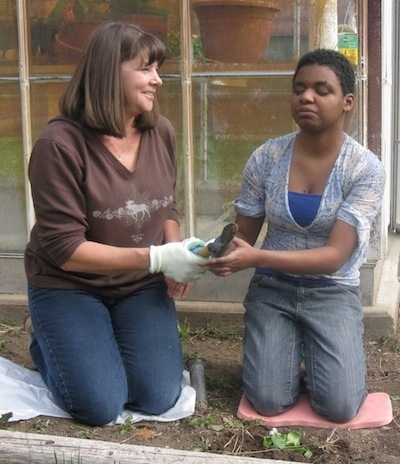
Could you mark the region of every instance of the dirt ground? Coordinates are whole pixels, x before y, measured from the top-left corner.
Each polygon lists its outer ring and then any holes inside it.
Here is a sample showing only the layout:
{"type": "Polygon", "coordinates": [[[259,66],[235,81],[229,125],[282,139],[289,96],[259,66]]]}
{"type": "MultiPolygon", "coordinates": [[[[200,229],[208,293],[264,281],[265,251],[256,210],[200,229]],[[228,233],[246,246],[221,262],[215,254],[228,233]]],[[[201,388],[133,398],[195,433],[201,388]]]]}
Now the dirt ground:
{"type": "MultiPolygon", "coordinates": [[[[241,372],[242,358],[241,347],[243,332],[240,319],[233,323],[222,322],[216,317],[203,321],[191,316],[180,314],[179,318],[184,352],[187,357],[197,355],[205,360],[205,366],[208,406],[205,411],[196,411],[194,415],[186,419],[172,423],[143,422],[134,424],[126,423],[116,426],[94,427],[81,425],[70,420],[42,417],[20,422],[7,422],[6,418],[0,419],[0,428],[31,433],[39,433],[139,445],[159,447],[300,462],[325,463],[399,464],[400,458],[400,334],[380,340],[364,340],[368,366],[367,384],[370,392],[386,392],[391,396],[394,420],[389,425],[379,428],[355,430],[323,429],[301,427],[279,428],[284,444],[282,450],[271,444],[269,428],[256,422],[245,422],[238,420],[236,414],[241,394],[241,372]],[[300,439],[300,445],[293,449],[286,440],[294,435],[289,432],[295,432],[295,441],[300,439]]],[[[0,307],[0,355],[27,367],[32,367],[27,351],[28,335],[21,329],[23,317],[27,312],[25,307],[0,307]]]]}

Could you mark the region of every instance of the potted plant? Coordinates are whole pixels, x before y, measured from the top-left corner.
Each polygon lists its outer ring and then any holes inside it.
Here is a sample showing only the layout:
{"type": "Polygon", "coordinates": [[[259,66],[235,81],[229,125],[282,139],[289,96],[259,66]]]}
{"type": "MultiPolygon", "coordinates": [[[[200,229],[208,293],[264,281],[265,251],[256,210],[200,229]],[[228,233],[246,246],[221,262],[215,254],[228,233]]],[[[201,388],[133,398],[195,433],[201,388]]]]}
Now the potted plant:
{"type": "Polygon", "coordinates": [[[167,28],[168,12],[150,5],[150,0],[110,0],[109,9],[112,19],[121,20],[137,24],[156,36],[165,43],[167,36],[167,28]]]}
{"type": "Polygon", "coordinates": [[[269,45],[272,22],[275,15],[280,9],[277,2],[262,0],[192,0],[193,7],[199,21],[200,35],[206,58],[218,61],[232,63],[240,63],[263,62],[269,45]]]}
{"type": "MultiPolygon", "coordinates": [[[[168,59],[175,59],[181,57],[182,47],[180,32],[174,31],[170,31],[167,36],[165,44],[166,46],[166,55],[168,59]]],[[[200,61],[204,61],[204,53],[201,42],[198,36],[192,34],[192,41],[193,59],[200,61]]]]}
{"type": "Polygon", "coordinates": [[[99,2],[92,0],[59,0],[55,5],[47,20],[45,25],[48,29],[48,36],[54,37],[55,42],[54,47],[56,59],[63,64],[72,64],[78,61],[90,35],[94,30],[107,16],[108,12],[99,8],[99,2]]]}
{"type": "Polygon", "coordinates": [[[6,0],[0,4],[0,56],[8,60],[17,61],[18,57],[18,47],[16,27],[17,17],[15,3],[10,0],[6,0]]]}

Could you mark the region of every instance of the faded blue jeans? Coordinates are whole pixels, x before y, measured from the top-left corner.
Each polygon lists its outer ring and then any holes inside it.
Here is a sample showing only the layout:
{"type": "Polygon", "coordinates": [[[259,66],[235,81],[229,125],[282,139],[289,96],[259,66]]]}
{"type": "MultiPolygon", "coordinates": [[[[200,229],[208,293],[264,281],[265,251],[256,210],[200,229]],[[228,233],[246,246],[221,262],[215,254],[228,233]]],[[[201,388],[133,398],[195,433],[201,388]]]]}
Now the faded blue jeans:
{"type": "Polygon", "coordinates": [[[164,284],[147,287],[118,300],[108,300],[86,292],[67,290],[38,288],[28,285],[29,309],[35,333],[30,348],[31,357],[58,405],[80,422],[95,425],[103,425],[115,420],[124,408],[151,414],[160,414],[174,406],[180,394],[183,370],[182,349],[177,327],[175,304],[167,295],[164,284]]]}
{"type": "Polygon", "coordinates": [[[304,360],[306,373],[304,380],[311,406],[315,412],[335,422],[341,423],[350,420],[357,414],[367,395],[365,383],[366,367],[363,345],[363,312],[358,288],[340,285],[320,287],[310,287],[305,284],[291,283],[280,278],[256,273],[252,279],[244,304],[246,309],[245,316],[244,365],[243,374],[244,394],[258,413],[268,416],[277,415],[295,406],[301,392],[302,380],[302,372],[301,365],[304,360]]]}

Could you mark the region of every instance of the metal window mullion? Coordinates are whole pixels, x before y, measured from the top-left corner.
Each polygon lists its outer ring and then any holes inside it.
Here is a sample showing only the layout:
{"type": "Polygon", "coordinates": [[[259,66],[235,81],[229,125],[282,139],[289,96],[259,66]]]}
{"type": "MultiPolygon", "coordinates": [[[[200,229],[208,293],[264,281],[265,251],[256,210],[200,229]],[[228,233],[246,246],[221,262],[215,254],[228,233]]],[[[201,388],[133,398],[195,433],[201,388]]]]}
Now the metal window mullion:
{"type": "Polygon", "coordinates": [[[18,35],[19,69],[19,75],[21,99],[21,112],[24,165],[24,180],[25,186],[26,208],[27,232],[28,237],[35,221],[35,217],[30,186],[28,178],[28,167],[30,155],[32,148],[31,115],[30,96],[29,71],[28,39],[27,16],[26,2],[23,0],[17,0],[17,13],[18,35]]]}
{"type": "Polygon", "coordinates": [[[195,233],[195,193],[194,170],[193,128],[192,95],[192,51],[191,32],[190,3],[186,0],[181,0],[181,41],[182,45],[181,60],[181,75],[182,97],[183,145],[183,158],[185,177],[184,181],[185,189],[185,212],[186,236],[193,236],[195,233]]]}
{"type": "Polygon", "coordinates": [[[358,25],[357,23],[359,42],[359,75],[360,79],[357,90],[358,90],[358,122],[359,134],[358,138],[360,143],[364,146],[367,146],[367,131],[368,109],[368,96],[367,77],[368,73],[367,34],[367,0],[358,0],[357,9],[358,25]]]}

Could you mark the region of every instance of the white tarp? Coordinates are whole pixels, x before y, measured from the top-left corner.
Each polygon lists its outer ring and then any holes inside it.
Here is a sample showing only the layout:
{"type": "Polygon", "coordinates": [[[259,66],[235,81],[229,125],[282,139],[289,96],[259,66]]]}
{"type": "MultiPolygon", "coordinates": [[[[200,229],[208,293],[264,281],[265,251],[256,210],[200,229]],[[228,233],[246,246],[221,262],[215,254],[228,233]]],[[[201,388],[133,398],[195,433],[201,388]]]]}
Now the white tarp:
{"type": "MultiPolygon", "coordinates": [[[[0,356],[0,416],[12,412],[12,417],[8,420],[13,421],[25,420],[39,416],[46,416],[64,418],[71,418],[71,416],[60,408],[53,402],[51,394],[38,372],[29,369],[12,362],[0,356]]],[[[110,425],[124,423],[129,417],[132,422],[147,421],[155,421],[166,422],[178,420],[193,415],[195,408],[196,392],[190,385],[189,373],[184,370],[184,377],[181,394],[175,406],[161,415],[157,416],[147,415],[127,410],[124,410],[118,418],[110,425]]]]}

